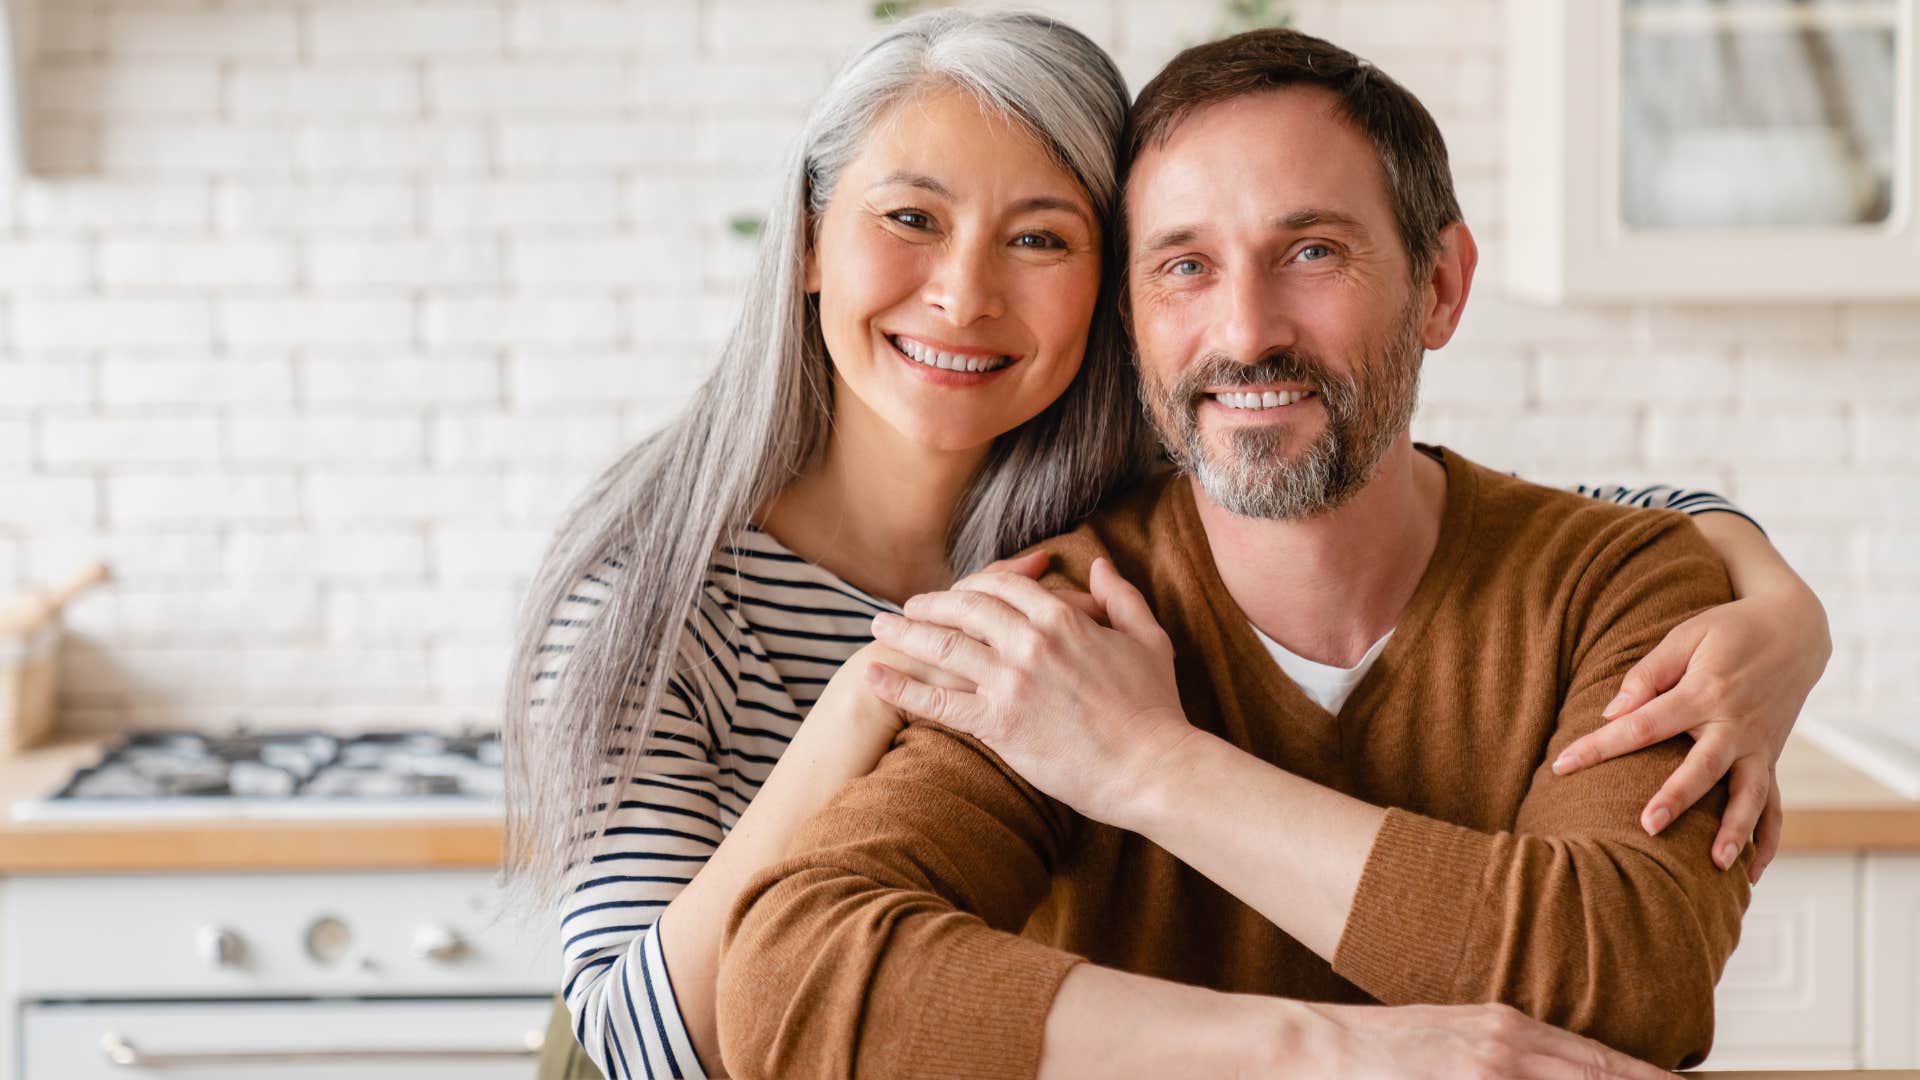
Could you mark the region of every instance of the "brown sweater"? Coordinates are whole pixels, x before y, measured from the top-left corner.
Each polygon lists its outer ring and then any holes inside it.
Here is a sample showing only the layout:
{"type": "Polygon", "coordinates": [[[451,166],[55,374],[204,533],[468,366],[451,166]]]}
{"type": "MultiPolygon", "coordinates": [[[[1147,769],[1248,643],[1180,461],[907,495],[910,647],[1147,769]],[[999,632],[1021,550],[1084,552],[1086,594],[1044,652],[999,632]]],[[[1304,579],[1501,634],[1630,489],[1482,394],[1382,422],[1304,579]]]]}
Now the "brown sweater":
{"type": "Polygon", "coordinates": [[[1147,597],[1175,645],[1180,692],[1189,721],[1290,772],[1389,809],[1331,965],[1147,839],[1081,818],[1034,790],[976,741],[930,724],[910,725],[873,775],[851,785],[796,838],[793,857],[753,878],[731,913],[720,980],[719,1023],[724,1059],[734,1077],[1033,1077],[1050,1002],[1069,968],[1081,960],[1219,990],[1348,1003],[1465,1003],[1498,1000],[1667,1067],[1700,1061],[1711,1043],[1714,985],[1735,943],[1749,893],[1743,860],[1723,874],[1707,855],[1725,800],[1724,784],[1654,839],[1637,826],[1639,811],[1691,745],[1684,738],[1560,779],[1547,765],[1572,740],[1596,727],[1623,674],[1680,621],[1731,596],[1721,561],[1682,514],[1613,506],[1506,477],[1437,449],[1448,476],[1439,543],[1393,637],[1336,718],[1312,703],[1276,666],[1219,579],[1185,478],[1160,479],[1110,505],[1081,529],[1047,543],[1067,581],[1082,588],[1093,558],[1105,554],[1147,597]]]}

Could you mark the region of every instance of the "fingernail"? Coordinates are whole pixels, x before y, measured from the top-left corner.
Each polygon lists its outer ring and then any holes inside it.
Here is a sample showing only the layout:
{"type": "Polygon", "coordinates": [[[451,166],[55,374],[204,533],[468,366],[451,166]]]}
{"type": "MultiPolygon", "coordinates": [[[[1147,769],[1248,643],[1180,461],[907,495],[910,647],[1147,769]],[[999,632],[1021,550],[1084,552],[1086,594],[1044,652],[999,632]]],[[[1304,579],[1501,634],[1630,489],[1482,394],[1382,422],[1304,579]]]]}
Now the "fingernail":
{"type": "Polygon", "coordinates": [[[873,626],[876,634],[897,630],[904,624],[905,620],[898,616],[888,612],[881,612],[874,615],[873,626]]]}
{"type": "Polygon", "coordinates": [[[1602,718],[1610,720],[1615,718],[1616,714],[1630,699],[1626,692],[1622,691],[1602,710],[1602,718]]]}
{"type": "Polygon", "coordinates": [[[1719,865],[1723,870],[1729,868],[1737,858],[1738,846],[1730,841],[1722,845],[1719,851],[1719,865]]]}
{"type": "Polygon", "coordinates": [[[1671,812],[1664,807],[1659,807],[1649,813],[1644,826],[1649,835],[1654,835],[1664,829],[1671,820],[1671,812]]]}
{"type": "Polygon", "coordinates": [[[1577,765],[1576,755],[1571,751],[1566,751],[1556,759],[1551,768],[1556,775],[1563,775],[1572,771],[1577,765]]]}

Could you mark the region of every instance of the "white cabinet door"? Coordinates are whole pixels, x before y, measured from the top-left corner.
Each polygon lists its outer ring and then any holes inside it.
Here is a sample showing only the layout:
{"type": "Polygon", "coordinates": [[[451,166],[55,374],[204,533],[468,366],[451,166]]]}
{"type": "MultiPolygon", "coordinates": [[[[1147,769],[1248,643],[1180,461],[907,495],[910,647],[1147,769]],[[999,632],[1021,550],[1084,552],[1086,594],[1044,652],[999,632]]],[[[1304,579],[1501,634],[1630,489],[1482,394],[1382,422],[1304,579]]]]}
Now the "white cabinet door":
{"type": "Polygon", "coordinates": [[[1849,1068],[1858,1067],[1858,913],[1860,856],[1849,854],[1804,854],[1780,856],[1754,891],[1738,947],[1730,959],[1716,992],[1716,1038],[1707,1067],[1724,1069],[1849,1068]]]}
{"type": "Polygon", "coordinates": [[[217,1002],[200,1003],[32,1005],[22,1010],[22,1080],[126,1080],[130,1077],[162,1077],[173,1080],[526,1080],[533,1075],[540,1036],[544,1033],[551,998],[445,1001],[217,1002]]]}
{"type": "Polygon", "coordinates": [[[1867,855],[1864,882],[1864,985],[1866,989],[1864,1016],[1865,1065],[1872,1068],[1920,1068],[1920,855],[1878,854],[1867,855]]]}

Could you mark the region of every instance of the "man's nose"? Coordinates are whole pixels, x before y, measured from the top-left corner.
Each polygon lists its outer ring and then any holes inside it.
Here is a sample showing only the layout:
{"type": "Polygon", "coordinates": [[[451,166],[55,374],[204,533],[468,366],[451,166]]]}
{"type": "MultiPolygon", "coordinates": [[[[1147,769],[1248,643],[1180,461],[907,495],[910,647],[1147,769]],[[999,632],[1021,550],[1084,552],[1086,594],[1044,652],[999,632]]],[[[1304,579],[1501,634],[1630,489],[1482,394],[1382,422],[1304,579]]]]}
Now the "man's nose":
{"type": "Polygon", "coordinates": [[[922,291],[922,301],[942,312],[953,325],[966,326],[982,318],[998,317],[1005,314],[1005,286],[995,254],[988,241],[977,241],[949,243],[936,259],[922,291]]]}
{"type": "Polygon", "coordinates": [[[1241,266],[1229,272],[1220,292],[1222,307],[1214,321],[1215,344],[1220,351],[1244,364],[1295,343],[1296,328],[1276,284],[1260,269],[1241,266]]]}

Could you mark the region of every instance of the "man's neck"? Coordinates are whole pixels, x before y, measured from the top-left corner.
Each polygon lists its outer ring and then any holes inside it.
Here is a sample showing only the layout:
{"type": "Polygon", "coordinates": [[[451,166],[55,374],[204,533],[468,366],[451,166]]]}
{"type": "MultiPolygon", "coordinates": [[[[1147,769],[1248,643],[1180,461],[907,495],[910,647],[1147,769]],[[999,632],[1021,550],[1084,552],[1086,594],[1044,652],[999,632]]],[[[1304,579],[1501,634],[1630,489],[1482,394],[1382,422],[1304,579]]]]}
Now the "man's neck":
{"type": "Polygon", "coordinates": [[[1446,497],[1445,467],[1414,448],[1404,435],[1382,459],[1369,483],[1337,510],[1300,520],[1267,520],[1235,516],[1213,503],[1193,479],[1197,507],[1220,577],[1235,602],[1257,628],[1294,653],[1318,662],[1344,667],[1356,664],[1373,644],[1398,624],[1437,546],[1446,497]]]}

